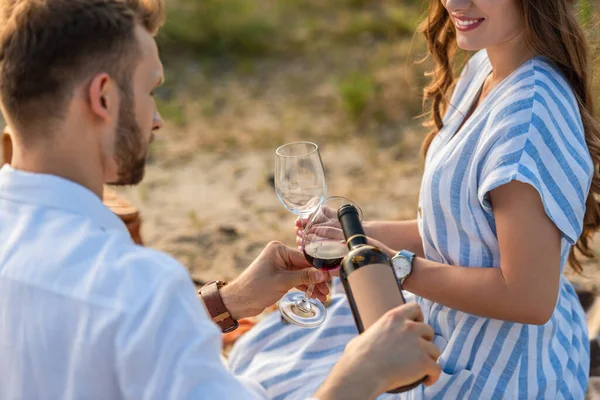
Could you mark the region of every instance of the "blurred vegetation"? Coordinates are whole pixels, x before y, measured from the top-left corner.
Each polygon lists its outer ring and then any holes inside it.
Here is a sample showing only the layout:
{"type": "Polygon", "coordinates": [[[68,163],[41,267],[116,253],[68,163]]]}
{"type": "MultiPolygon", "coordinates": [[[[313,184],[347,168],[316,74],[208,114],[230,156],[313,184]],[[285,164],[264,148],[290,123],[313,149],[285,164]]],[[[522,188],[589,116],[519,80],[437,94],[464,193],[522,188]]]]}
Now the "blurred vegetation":
{"type": "Polygon", "coordinates": [[[276,46],[277,22],[279,15],[279,7],[273,12],[264,12],[267,5],[259,2],[243,0],[174,0],[167,2],[168,12],[168,20],[159,38],[162,49],[168,51],[179,50],[183,49],[205,55],[226,54],[233,54],[245,56],[260,56],[271,51],[276,46]]]}
{"type": "Polygon", "coordinates": [[[581,23],[588,29],[592,27],[594,20],[594,7],[593,0],[579,0],[576,5],[581,23]]]}
{"type": "MultiPolygon", "coordinates": [[[[354,136],[371,139],[376,147],[398,147],[399,154],[408,152],[402,138],[404,129],[419,130],[419,121],[415,117],[421,114],[421,90],[427,78],[423,76],[431,64],[415,64],[425,53],[423,38],[415,34],[415,29],[426,8],[426,0],[166,0],[168,20],[158,39],[167,75],[167,83],[158,93],[159,107],[168,124],[169,135],[183,143],[174,152],[176,160],[186,159],[192,151],[223,151],[233,148],[271,148],[285,141],[301,139],[332,143],[354,136]]],[[[576,7],[593,43],[598,44],[597,9],[591,0],[578,0],[576,7]]],[[[596,93],[600,93],[600,62],[596,62],[596,93]]],[[[596,51],[594,58],[600,59],[600,52],[596,51]]]]}
{"type": "Polygon", "coordinates": [[[593,90],[596,96],[596,103],[597,117],[600,118],[600,5],[595,3],[594,0],[579,0],[577,4],[580,19],[589,36],[589,41],[592,51],[592,59],[594,63],[593,68],[593,90]]]}
{"type": "Polygon", "coordinates": [[[354,120],[359,120],[374,96],[377,89],[375,78],[369,72],[356,72],[344,78],[339,83],[339,92],[344,107],[349,116],[354,120]]]}
{"type": "Polygon", "coordinates": [[[234,148],[271,148],[285,141],[300,139],[334,143],[354,135],[371,139],[376,146],[394,146],[406,125],[417,126],[418,122],[412,118],[420,113],[420,90],[427,65],[413,66],[414,61],[422,56],[423,43],[413,34],[424,11],[424,1],[417,0],[166,0],[167,21],[158,38],[168,81],[156,94],[159,108],[167,123],[170,145],[161,147],[160,154],[170,153],[174,163],[189,158],[189,153],[197,151],[224,151],[234,148]]]}
{"type": "Polygon", "coordinates": [[[422,10],[421,1],[330,0],[326,2],[315,0],[167,0],[168,19],[159,39],[163,51],[191,51],[203,56],[251,57],[257,58],[272,54],[294,54],[318,42],[338,43],[367,37],[385,39],[412,34],[422,10]]]}

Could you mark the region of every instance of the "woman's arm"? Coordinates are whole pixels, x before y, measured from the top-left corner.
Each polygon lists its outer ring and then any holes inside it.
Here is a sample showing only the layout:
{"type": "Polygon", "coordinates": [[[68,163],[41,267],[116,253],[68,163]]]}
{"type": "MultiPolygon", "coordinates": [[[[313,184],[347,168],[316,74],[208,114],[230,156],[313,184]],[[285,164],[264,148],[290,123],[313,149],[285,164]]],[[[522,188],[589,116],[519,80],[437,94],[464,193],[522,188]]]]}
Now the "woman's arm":
{"type": "Polygon", "coordinates": [[[531,186],[517,181],[513,181],[490,192],[495,217],[501,256],[501,268],[473,268],[449,266],[418,258],[414,261],[413,272],[406,280],[404,285],[406,289],[416,294],[454,309],[485,317],[522,323],[540,325],[546,323],[551,317],[557,301],[560,279],[561,235],[559,230],[546,214],[539,193],[531,186]]]}
{"type": "Polygon", "coordinates": [[[406,250],[413,252],[420,257],[424,257],[423,247],[423,243],[418,230],[418,224],[417,220],[411,220],[407,221],[372,221],[364,223],[365,232],[369,237],[378,241],[393,249],[406,250]]]}

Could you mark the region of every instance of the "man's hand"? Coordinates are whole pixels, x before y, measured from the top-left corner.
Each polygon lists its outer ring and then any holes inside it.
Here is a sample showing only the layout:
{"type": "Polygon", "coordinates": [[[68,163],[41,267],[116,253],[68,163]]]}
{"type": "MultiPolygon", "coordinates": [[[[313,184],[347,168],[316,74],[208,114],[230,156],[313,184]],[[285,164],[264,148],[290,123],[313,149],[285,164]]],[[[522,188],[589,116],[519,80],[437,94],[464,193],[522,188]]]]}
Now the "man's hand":
{"type": "Polygon", "coordinates": [[[441,372],[437,360],[440,355],[439,349],[432,343],[434,332],[430,326],[423,323],[421,308],[417,304],[409,303],[398,307],[388,312],[375,324],[362,334],[350,341],[344,353],[315,397],[321,400],[354,399],[372,399],[386,391],[411,384],[426,376],[425,385],[429,386],[436,382],[441,372]]]}
{"type": "Polygon", "coordinates": [[[263,310],[276,302],[293,287],[304,288],[309,284],[316,284],[312,295],[324,302],[329,290],[326,282],[331,278],[327,272],[315,269],[307,262],[301,252],[291,249],[278,242],[271,242],[251,265],[235,280],[221,289],[221,296],[226,307],[234,319],[239,319],[260,314],[263,310]]]}

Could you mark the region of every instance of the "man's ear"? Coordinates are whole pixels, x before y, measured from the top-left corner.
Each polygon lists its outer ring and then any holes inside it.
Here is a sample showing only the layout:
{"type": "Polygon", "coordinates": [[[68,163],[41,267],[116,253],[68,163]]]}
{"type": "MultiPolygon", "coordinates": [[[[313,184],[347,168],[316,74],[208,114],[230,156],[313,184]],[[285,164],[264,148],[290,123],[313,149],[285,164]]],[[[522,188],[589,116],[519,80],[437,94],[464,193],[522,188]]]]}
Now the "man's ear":
{"type": "Polygon", "coordinates": [[[109,75],[105,73],[102,73],[95,76],[90,83],[88,95],[91,112],[98,118],[105,122],[109,122],[112,117],[113,112],[116,107],[115,104],[116,99],[111,94],[112,92],[111,87],[113,82],[109,75]]]}

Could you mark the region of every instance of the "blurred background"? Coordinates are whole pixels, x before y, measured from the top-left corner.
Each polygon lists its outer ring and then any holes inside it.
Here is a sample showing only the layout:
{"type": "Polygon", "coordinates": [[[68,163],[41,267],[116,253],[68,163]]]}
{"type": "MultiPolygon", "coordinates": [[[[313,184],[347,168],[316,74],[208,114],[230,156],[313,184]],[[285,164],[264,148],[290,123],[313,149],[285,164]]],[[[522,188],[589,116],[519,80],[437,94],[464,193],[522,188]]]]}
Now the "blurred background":
{"type": "Polygon", "coordinates": [[[147,245],[167,251],[189,268],[196,280],[230,279],[246,268],[271,239],[294,245],[294,216],[279,203],[272,185],[275,148],[294,140],[309,140],[319,144],[329,183],[328,195],[342,195],[357,201],[364,209],[366,218],[415,218],[422,166],[418,150],[425,131],[417,117],[421,112],[421,90],[427,80],[424,74],[430,67],[429,63],[416,64],[425,54],[424,40],[414,33],[425,9],[423,1],[311,0],[166,0],[168,21],[158,38],[167,83],[156,92],[159,109],[167,123],[152,147],[147,177],[140,186],[119,191],[141,209],[143,237],[147,245]]]}
{"type": "MultiPolygon", "coordinates": [[[[139,186],[117,190],[141,210],[144,244],[168,252],[188,267],[195,280],[232,279],[248,265],[271,239],[295,246],[293,226],[295,218],[280,205],[273,187],[274,150],[281,144],[299,139],[319,143],[329,183],[328,195],[348,196],[362,206],[366,219],[415,219],[422,169],[420,146],[427,130],[422,127],[422,90],[428,79],[425,74],[431,67],[430,61],[419,62],[426,54],[425,42],[415,29],[426,10],[425,0],[166,0],[168,21],[158,37],[167,83],[156,92],[158,107],[167,124],[151,147],[146,179],[139,186]]],[[[598,43],[597,18],[600,6],[592,0],[578,0],[576,7],[593,43],[598,43]]],[[[600,60],[596,65],[596,94],[600,95],[600,60]]]]}
{"type": "MultiPolygon", "coordinates": [[[[319,143],[329,182],[328,195],[347,196],[362,205],[366,219],[398,219],[415,218],[422,168],[419,150],[426,131],[422,126],[422,91],[431,62],[418,63],[426,54],[425,42],[415,29],[426,11],[426,0],[166,0],[168,20],[158,39],[167,83],[157,91],[158,106],[167,124],[152,146],[146,180],[140,186],[119,191],[141,210],[145,244],[168,252],[188,267],[195,280],[232,279],[254,259],[268,241],[275,239],[294,246],[293,216],[279,203],[272,185],[275,148],[296,139],[319,143]]],[[[578,1],[578,14],[595,44],[599,35],[595,21],[600,8],[593,0],[578,1]]],[[[596,86],[600,101],[600,62],[596,62],[596,86]]]]}

